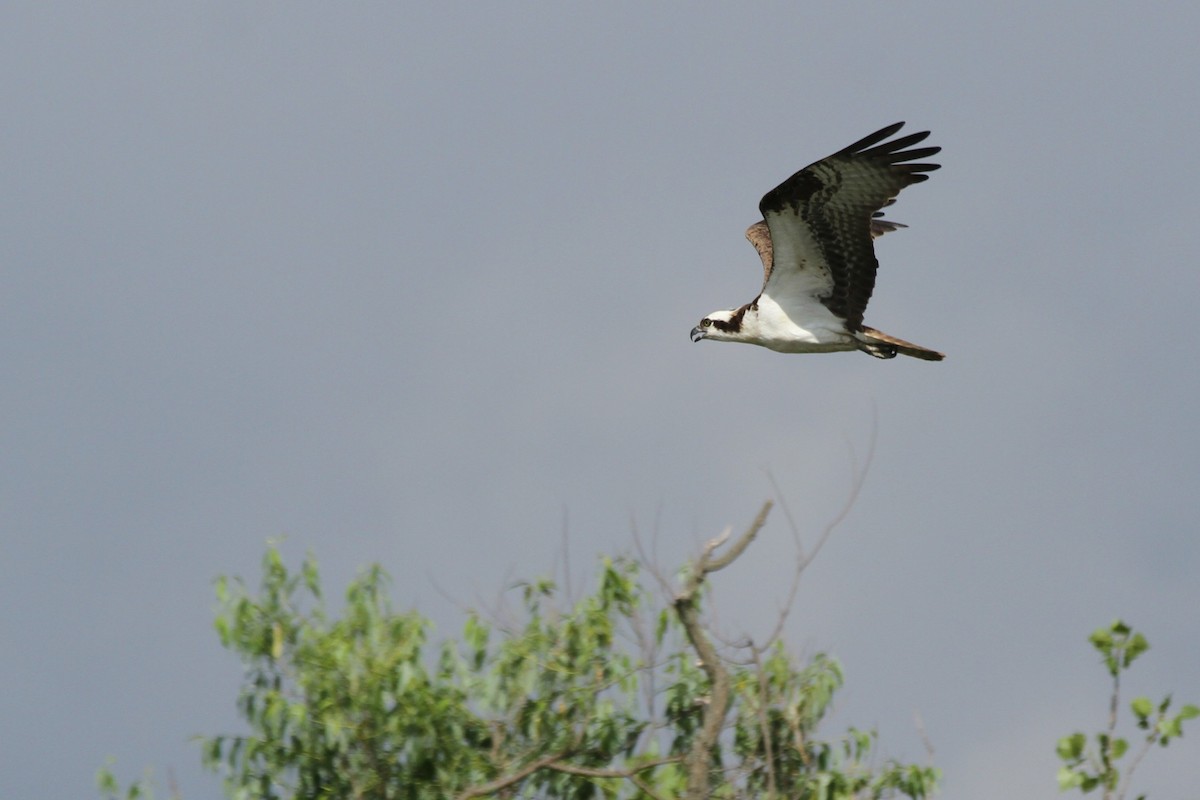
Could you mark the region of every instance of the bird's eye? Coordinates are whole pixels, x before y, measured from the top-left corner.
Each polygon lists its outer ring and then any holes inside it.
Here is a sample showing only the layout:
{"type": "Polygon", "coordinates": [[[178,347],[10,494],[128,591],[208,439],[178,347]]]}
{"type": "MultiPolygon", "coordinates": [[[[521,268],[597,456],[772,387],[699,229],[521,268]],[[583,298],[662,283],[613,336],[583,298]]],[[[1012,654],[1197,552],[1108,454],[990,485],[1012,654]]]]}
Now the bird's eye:
{"type": "Polygon", "coordinates": [[[701,321],[701,328],[706,328],[711,327],[712,321],[706,318],[701,321]]]}

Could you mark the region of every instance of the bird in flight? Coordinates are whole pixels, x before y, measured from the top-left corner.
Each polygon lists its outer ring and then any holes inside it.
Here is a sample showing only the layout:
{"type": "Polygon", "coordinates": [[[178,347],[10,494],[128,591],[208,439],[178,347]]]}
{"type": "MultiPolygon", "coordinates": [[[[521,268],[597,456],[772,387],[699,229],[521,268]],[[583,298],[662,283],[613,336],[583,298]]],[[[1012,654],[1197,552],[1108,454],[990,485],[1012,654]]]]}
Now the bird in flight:
{"type": "Polygon", "coordinates": [[[784,353],[809,353],[859,350],[885,360],[900,354],[938,362],[944,355],[863,325],[863,316],[874,287],[878,265],[872,240],[905,225],[883,219],[882,207],[890,206],[903,188],[926,180],[939,164],[910,162],[936,155],[941,147],[912,147],[930,136],[927,130],[884,142],[905,125],[898,121],[797,172],[763,197],[759,206],[763,219],[750,227],[745,234],[762,259],[765,280],[758,297],[741,307],[709,313],[690,333],[693,343],[703,339],[754,344],[784,353]]]}

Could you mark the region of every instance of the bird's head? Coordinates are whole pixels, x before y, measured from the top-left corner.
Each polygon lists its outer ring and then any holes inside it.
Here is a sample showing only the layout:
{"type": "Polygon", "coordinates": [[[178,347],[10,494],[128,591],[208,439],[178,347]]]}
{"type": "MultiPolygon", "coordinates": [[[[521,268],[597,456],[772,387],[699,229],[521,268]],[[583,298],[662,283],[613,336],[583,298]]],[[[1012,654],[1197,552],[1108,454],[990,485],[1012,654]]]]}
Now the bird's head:
{"type": "Polygon", "coordinates": [[[743,317],[745,312],[745,307],[738,309],[731,309],[716,311],[705,316],[691,332],[691,340],[695,342],[705,339],[711,339],[717,341],[740,341],[739,334],[743,317]]]}

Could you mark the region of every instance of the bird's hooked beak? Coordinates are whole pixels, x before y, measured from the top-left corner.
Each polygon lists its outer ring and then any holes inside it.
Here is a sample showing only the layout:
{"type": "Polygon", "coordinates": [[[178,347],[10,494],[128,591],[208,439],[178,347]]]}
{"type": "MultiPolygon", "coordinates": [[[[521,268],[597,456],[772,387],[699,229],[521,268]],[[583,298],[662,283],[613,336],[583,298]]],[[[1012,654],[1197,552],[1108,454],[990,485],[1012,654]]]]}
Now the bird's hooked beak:
{"type": "Polygon", "coordinates": [[[690,333],[691,341],[694,343],[706,338],[706,333],[701,327],[697,326],[692,329],[690,333]]]}

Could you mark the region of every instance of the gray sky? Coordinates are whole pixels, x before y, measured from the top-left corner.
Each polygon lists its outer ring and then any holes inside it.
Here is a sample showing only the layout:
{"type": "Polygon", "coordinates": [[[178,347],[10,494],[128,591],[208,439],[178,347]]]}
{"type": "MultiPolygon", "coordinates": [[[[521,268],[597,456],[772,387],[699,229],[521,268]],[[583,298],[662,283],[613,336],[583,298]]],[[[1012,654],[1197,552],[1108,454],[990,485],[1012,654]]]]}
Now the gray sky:
{"type": "MultiPolygon", "coordinates": [[[[439,589],[469,600],[556,564],[565,517],[574,571],[590,575],[593,555],[630,549],[632,523],[656,536],[668,568],[728,524],[745,525],[771,491],[770,471],[810,542],[843,503],[878,416],[878,447],[859,501],[805,580],[787,634],[798,650],[828,650],[844,662],[848,682],[829,730],[877,724],[883,754],[924,759],[912,714],[919,710],[951,798],[1056,798],[1054,739],[1102,724],[1107,686],[1084,637],[1119,614],[1144,630],[1154,646],[1133,674],[1130,690],[1200,700],[1200,547],[1195,536],[1200,443],[1194,311],[1200,301],[1193,223],[1200,211],[1195,4],[854,2],[697,12],[678,5],[312,4],[20,4],[0,13],[0,203],[0,607],[1,797],[89,797],[94,770],[111,754],[126,780],[147,764],[173,769],[189,799],[217,793],[189,735],[234,730],[239,666],[211,632],[214,575],[256,576],[265,540],[283,535],[293,563],[311,547],[337,593],[360,566],[379,560],[396,578],[397,596],[454,632],[461,618],[439,589]],[[945,168],[903,195],[890,217],[912,226],[879,242],[882,269],[867,323],[949,354],[943,364],[845,354],[790,357],[755,348],[687,341],[702,314],[751,300],[759,286],[758,259],[742,237],[762,194],[796,169],[898,119],[931,131],[945,168]]],[[[751,552],[715,585],[725,630],[761,631],[783,598],[792,539],[779,513],[751,552]]],[[[1141,788],[1160,798],[1195,793],[1196,736],[1146,760],[1141,788]]]]}

